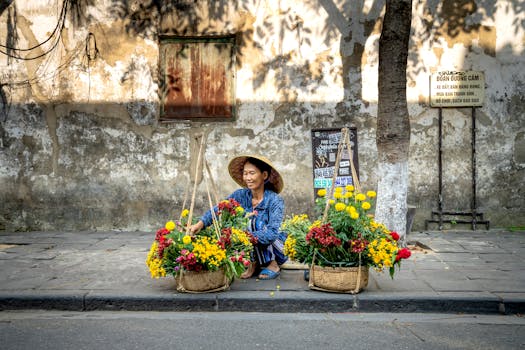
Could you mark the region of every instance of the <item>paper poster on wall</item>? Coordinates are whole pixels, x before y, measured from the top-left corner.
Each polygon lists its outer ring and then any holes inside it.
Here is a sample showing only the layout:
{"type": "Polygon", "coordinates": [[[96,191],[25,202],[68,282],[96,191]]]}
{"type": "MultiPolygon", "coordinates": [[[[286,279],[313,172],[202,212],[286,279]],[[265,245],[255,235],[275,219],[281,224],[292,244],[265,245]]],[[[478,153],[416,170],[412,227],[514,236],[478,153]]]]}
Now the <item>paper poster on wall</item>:
{"type": "MultiPolygon", "coordinates": [[[[314,196],[317,197],[317,190],[324,188],[328,189],[332,186],[332,181],[335,169],[335,163],[339,144],[341,140],[341,128],[332,128],[328,129],[315,129],[311,130],[312,144],[313,176],[313,182],[314,196]]],[[[336,179],[336,187],[355,184],[352,176],[349,153],[345,146],[343,150],[336,179]]],[[[353,153],[353,163],[358,177],[359,175],[357,137],[357,128],[348,128],[350,142],[353,153]]]]}

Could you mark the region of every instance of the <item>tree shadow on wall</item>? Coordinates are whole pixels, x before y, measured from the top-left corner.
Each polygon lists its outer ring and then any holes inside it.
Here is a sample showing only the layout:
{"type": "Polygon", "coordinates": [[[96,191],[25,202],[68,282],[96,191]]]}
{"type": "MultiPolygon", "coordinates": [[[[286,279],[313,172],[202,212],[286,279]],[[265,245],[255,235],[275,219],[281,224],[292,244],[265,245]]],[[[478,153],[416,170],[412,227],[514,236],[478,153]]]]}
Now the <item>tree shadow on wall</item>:
{"type": "MultiPolygon", "coordinates": [[[[275,54],[264,60],[256,67],[252,85],[256,91],[269,79],[271,73],[276,83],[278,92],[283,99],[293,101],[300,91],[309,95],[319,87],[327,84],[322,77],[328,68],[330,75],[342,77],[345,93],[344,100],[351,106],[363,103],[361,69],[364,60],[369,60],[364,43],[373,35],[376,41],[371,47],[377,46],[385,0],[376,0],[371,3],[366,2],[323,0],[304,0],[303,6],[323,15],[325,20],[320,31],[323,36],[323,44],[330,48],[334,40],[339,40],[343,71],[334,71],[336,66],[330,63],[337,58],[329,53],[318,55],[318,60],[302,56],[302,48],[316,46],[313,33],[317,31],[318,23],[312,24],[300,17],[300,13],[290,6],[280,5],[278,11],[270,12],[263,18],[252,18],[258,25],[239,23],[239,16],[229,16],[233,14],[257,12],[261,6],[270,6],[259,0],[242,0],[236,1],[220,0],[212,1],[189,0],[112,0],[109,15],[124,22],[127,33],[155,40],[162,35],[188,36],[195,35],[214,35],[223,34],[214,23],[221,23],[220,27],[235,30],[235,61],[239,67],[249,50],[263,50],[259,42],[267,42],[277,38],[275,54]],[[298,46],[291,49],[283,46],[283,39],[291,34],[296,41],[298,46]]],[[[473,47],[472,37],[481,37],[495,29],[480,24],[482,19],[494,18],[496,10],[517,13],[525,12],[525,1],[514,1],[505,3],[497,8],[498,0],[446,0],[426,2],[422,21],[425,27],[414,35],[419,41],[430,40],[436,41],[443,37],[452,39],[465,36],[464,44],[469,48],[473,47]]],[[[75,27],[89,26],[94,20],[89,8],[97,5],[97,0],[64,0],[63,4],[67,6],[67,16],[75,27]]],[[[17,45],[16,0],[0,0],[0,14],[12,8],[13,14],[11,20],[7,21],[6,42],[8,47],[17,45]]],[[[413,81],[424,68],[416,50],[411,50],[407,71],[409,79],[413,81]]],[[[0,81],[3,107],[7,106],[9,82],[0,81]]],[[[510,25],[514,33],[525,25],[525,19],[517,17],[510,25]]],[[[495,55],[494,48],[489,43],[483,48],[487,54],[495,55]]],[[[343,108],[342,112],[350,117],[351,112],[343,108]]],[[[161,88],[167,88],[160,81],[161,88]]]]}
{"type": "MultiPolygon", "coordinates": [[[[262,19],[257,18],[258,27],[247,26],[239,28],[232,17],[228,17],[228,13],[255,12],[262,3],[257,0],[234,1],[220,0],[216,1],[180,0],[163,1],[113,0],[111,14],[116,18],[127,20],[126,29],[129,34],[145,36],[155,40],[158,35],[169,34],[179,36],[220,34],[212,23],[221,22],[223,28],[237,28],[235,52],[237,65],[241,65],[246,49],[260,49],[258,42],[265,42],[277,38],[275,55],[261,63],[255,70],[256,74],[253,79],[253,86],[255,90],[261,87],[272,73],[275,77],[278,91],[284,99],[293,100],[299,91],[310,93],[323,84],[322,73],[323,65],[310,59],[292,59],[292,55],[301,54],[301,45],[312,46],[314,28],[291,7],[283,7],[262,19]],[[298,45],[297,50],[282,47],[284,36],[295,34],[298,45]],[[171,16],[171,25],[160,25],[165,16],[171,16]]],[[[343,59],[343,70],[337,73],[342,76],[345,93],[344,100],[352,105],[363,103],[361,69],[364,60],[369,59],[364,44],[373,34],[375,42],[371,44],[376,47],[380,32],[385,0],[378,0],[368,3],[348,0],[340,2],[329,0],[305,0],[302,5],[326,17],[321,29],[324,44],[329,47],[334,40],[340,40],[340,52],[343,59]]],[[[464,36],[467,47],[472,47],[472,36],[482,36],[493,29],[480,24],[482,19],[494,18],[497,0],[445,0],[426,3],[422,20],[425,28],[414,34],[419,41],[430,40],[436,41],[443,37],[453,39],[464,36]]],[[[412,54],[409,58],[407,73],[410,82],[424,69],[417,54],[412,54]]],[[[524,2],[508,2],[504,10],[519,13],[525,9],[524,2]]],[[[517,19],[512,24],[514,32],[523,26],[525,19],[517,19]]],[[[321,57],[327,62],[336,59],[331,54],[321,57]]],[[[493,54],[493,48],[483,47],[487,54],[493,54]]]]}
{"type": "MultiPolygon", "coordinates": [[[[136,35],[156,39],[160,36],[171,36],[180,37],[224,35],[229,33],[235,35],[235,62],[240,68],[248,51],[259,51],[263,49],[257,41],[267,41],[273,38],[279,38],[277,52],[273,57],[257,65],[254,70],[253,86],[255,90],[259,89],[269,77],[270,73],[274,74],[277,89],[284,100],[293,100],[297,94],[297,90],[301,90],[307,93],[311,93],[320,85],[324,84],[322,77],[322,66],[308,60],[302,60],[299,65],[291,63],[291,53],[282,47],[283,36],[288,32],[294,32],[300,49],[302,43],[311,44],[311,29],[304,25],[304,21],[290,8],[280,10],[278,20],[269,15],[262,19],[258,18],[248,18],[261,23],[256,27],[240,23],[237,17],[228,16],[232,13],[249,13],[257,9],[262,4],[259,0],[233,1],[222,0],[205,2],[196,0],[163,1],[155,0],[138,3],[134,1],[124,0],[113,0],[112,15],[122,20],[126,20],[126,31],[131,35],[136,35]],[[220,27],[213,24],[220,22],[220,27]],[[202,3],[207,4],[203,10],[202,3]],[[295,79],[299,75],[303,79],[295,79]],[[164,20],[169,17],[169,21],[164,20]]],[[[161,90],[168,87],[160,81],[161,90]]],[[[332,62],[334,57],[326,57],[326,61],[332,62]]],[[[335,68],[330,68],[332,73],[335,68]]]]}

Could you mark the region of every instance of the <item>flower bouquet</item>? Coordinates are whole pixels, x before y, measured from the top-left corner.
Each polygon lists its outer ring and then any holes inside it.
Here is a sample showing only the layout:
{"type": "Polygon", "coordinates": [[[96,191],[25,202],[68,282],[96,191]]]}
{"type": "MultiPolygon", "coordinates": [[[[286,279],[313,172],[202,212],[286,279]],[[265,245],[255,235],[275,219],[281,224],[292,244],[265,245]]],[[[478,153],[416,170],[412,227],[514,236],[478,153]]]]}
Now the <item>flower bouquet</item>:
{"type": "Polygon", "coordinates": [[[227,288],[233,279],[241,275],[250,263],[250,256],[256,239],[246,230],[248,221],[243,208],[233,199],[221,201],[218,205],[218,210],[212,225],[193,236],[186,233],[186,229],[188,222],[188,209],[183,210],[180,221],[168,221],[164,227],[158,230],[146,260],[152,279],[172,275],[176,278],[178,291],[204,292],[215,291],[227,288]],[[200,278],[204,283],[197,282],[200,278]]]}
{"type": "Polygon", "coordinates": [[[320,219],[311,222],[306,214],[296,215],[284,221],[281,229],[289,234],[284,249],[286,255],[292,260],[310,265],[310,288],[315,289],[344,292],[358,292],[368,284],[368,271],[370,267],[378,271],[388,269],[392,278],[395,272],[395,266],[400,267],[401,260],[409,257],[411,253],[407,248],[402,248],[399,243],[399,234],[389,231],[383,224],[376,222],[370,212],[376,195],[375,191],[369,191],[365,194],[356,192],[353,186],[349,185],[345,187],[338,187],[334,189],[333,199],[326,199],[326,189],[322,189],[317,192],[319,197],[316,201],[316,208],[320,215],[320,219]],[[323,281],[327,273],[332,276],[323,281]],[[328,279],[337,279],[332,284],[328,279]]]}

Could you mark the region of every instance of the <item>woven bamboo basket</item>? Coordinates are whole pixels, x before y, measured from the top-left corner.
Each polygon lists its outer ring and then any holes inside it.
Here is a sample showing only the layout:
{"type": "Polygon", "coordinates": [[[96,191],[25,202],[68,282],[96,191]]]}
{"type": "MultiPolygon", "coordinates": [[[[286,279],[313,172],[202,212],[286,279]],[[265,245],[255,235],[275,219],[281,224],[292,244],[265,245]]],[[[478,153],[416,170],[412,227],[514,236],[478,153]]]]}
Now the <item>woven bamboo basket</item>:
{"type": "Polygon", "coordinates": [[[190,271],[186,271],[182,272],[176,276],[177,288],[177,292],[196,293],[205,293],[222,291],[229,288],[231,281],[226,275],[224,269],[220,269],[216,271],[202,271],[198,272],[190,271]]]}
{"type": "Polygon", "coordinates": [[[346,293],[356,294],[363,290],[368,285],[369,269],[367,266],[355,267],[323,267],[316,265],[312,265],[310,268],[309,283],[309,288],[312,289],[331,292],[346,293]]]}

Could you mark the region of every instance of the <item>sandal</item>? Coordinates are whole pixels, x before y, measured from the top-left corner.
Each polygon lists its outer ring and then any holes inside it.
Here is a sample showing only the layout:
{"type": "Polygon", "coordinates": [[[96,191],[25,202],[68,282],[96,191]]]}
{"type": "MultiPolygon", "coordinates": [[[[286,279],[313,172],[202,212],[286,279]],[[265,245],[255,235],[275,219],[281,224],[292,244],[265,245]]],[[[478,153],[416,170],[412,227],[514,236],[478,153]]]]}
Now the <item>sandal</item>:
{"type": "Polygon", "coordinates": [[[275,272],[267,268],[260,270],[259,277],[257,277],[261,280],[269,280],[277,278],[280,274],[280,271],[275,272]],[[265,275],[265,277],[261,277],[261,275],[265,275]]]}

